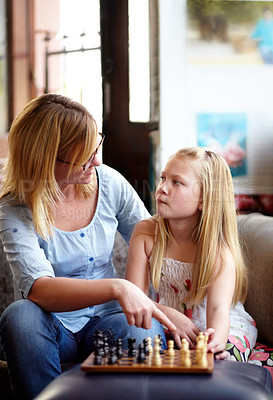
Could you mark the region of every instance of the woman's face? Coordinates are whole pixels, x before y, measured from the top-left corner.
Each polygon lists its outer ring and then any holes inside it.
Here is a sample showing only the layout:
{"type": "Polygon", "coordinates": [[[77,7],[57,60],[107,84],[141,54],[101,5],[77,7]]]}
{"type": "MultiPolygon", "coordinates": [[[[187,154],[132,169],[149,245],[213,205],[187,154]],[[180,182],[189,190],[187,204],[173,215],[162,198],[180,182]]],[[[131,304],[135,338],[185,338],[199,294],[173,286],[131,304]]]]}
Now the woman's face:
{"type": "Polygon", "coordinates": [[[89,184],[92,180],[94,171],[96,166],[102,165],[102,158],[101,147],[103,140],[101,134],[98,134],[96,146],[96,149],[90,158],[90,161],[86,163],[86,166],[78,167],[73,168],[69,175],[69,172],[71,165],[69,158],[71,159],[68,154],[65,160],[57,160],[55,167],[55,177],[58,183],[63,185],[78,184],[89,184]]]}

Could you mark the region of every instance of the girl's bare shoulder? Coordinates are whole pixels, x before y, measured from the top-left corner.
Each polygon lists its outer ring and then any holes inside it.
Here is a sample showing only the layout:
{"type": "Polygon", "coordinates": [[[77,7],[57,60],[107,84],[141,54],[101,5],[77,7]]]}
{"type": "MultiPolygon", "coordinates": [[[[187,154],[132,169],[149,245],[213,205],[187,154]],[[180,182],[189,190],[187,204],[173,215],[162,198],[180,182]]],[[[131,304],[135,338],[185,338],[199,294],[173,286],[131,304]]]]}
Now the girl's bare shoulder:
{"type": "Polygon", "coordinates": [[[141,221],[136,224],[133,234],[136,235],[143,235],[154,236],[155,232],[155,228],[156,224],[155,220],[153,218],[149,218],[141,221]]]}

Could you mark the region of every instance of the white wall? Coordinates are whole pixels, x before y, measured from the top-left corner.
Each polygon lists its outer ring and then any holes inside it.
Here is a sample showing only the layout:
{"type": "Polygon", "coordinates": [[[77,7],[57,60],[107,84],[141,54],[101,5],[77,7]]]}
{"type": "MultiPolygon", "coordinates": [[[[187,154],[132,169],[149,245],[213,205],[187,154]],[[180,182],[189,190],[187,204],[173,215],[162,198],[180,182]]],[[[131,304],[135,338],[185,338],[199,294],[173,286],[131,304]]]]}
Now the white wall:
{"type": "Polygon", "coordinates": [[[185,145],[182,134],[185,126],[184,122],[186,109],[185,104],[184,75],[185,63],[185,34],[186,2],[183,0],[159,0],[159,33],[160,41],[159,45],[160,63],[160,123],[161,145],[161,163],[164,165],[169,156],[175,152],[179,146],[181,147],[185,145]]]}
{"type": "Polygon", "coordinates": [[[240,193],[252,194],[273,193],[273,65],[264,64],[255,45],[251,43],[250,36],[251,26],[248,32],[242,32],[254,47],[254,51],[237,54],[234,48],[233,36],[239,34],[237,29],[229,23],[230,29],[229,35],[233,35],[228,43],[221,43],[216,39],[209,43],[198,40],[198,31],[192,32],[186,31],[186,0],[159,0],[160,74],[160,127],[161,149],[161,166],[163,168],[169,156],[182,147],[197,145],[197,114],[240,113],[245,115],[247,120],[246,143],[247,174],[234,178],[235,192],[240,193]],[[196,40],[191,40],[191,46],[186,48],[186,34],[192,38],[196,34],[196,40]]]}

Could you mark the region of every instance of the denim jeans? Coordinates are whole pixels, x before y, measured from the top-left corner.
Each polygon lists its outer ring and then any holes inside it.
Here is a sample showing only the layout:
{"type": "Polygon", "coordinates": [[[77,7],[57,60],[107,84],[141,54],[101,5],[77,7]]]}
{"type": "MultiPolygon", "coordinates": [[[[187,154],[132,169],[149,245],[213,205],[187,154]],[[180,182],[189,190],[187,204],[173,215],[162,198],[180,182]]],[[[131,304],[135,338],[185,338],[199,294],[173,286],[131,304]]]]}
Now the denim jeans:
{"type": "Polygon", "coordinates": [[[44,311],[36,304],[28,300],[21,300],[11,304],[4,312],[1,317],[0,328],[1,342],[8,365],[15,397],[21,400],[26,399],[32,399],[61,372],[61,363],[80,363],[94,350],[94,331],[100,330],[108,335],[110,346],[114,344],[119,337],[123,340],[123,348],[127,348],[127,341],[129,337],[135,337],[137,346],[147,335],[153,338],[157,333],[162,335],[164,349],[166,344],[163,328],[158,321],[152,320],[152,329],[148,330],[128,325],[125,313],[119,312],[102,317],[93,317],[78,333],[73,333],[66,329],[54,314],[44,311]]]}

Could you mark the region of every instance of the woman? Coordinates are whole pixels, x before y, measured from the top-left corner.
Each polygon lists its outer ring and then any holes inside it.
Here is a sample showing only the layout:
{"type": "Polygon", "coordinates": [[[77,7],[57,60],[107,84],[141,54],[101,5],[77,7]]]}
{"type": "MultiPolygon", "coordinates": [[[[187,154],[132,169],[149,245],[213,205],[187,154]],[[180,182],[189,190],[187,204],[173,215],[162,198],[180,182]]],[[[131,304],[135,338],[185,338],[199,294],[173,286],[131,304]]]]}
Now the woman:
{"type": "Polygon", "coordinates": [[[0,205],[0,236],[7,259],[13,273],[15,294],[18,300],[7,308],[1,318],[1,341],[10,372],[15,395],[21,399],[32,399],[53,379],[61,372],[61,362],[80,362],[93,350],[94,332],[100,330],[108,334],[110,345],[121,337],[125,348],[128,337],[135,336],[138,344],[145,338],[162,332],[161,322],[174,330],[173,324],[165,316],[137,286],[123,279],[117,279],[112,260],[113,248],[116,229],[127,242],[136,222],[148,216],[146,209],[128,182],[116,171],[101,163],[101,148],[104,136],[97,131],[96,121],[83,106],[65,97],[54,94],[45,94],[31,101],[13,122],[9,136],[9,157],[3,172],[3,184],[0,205]]]}

